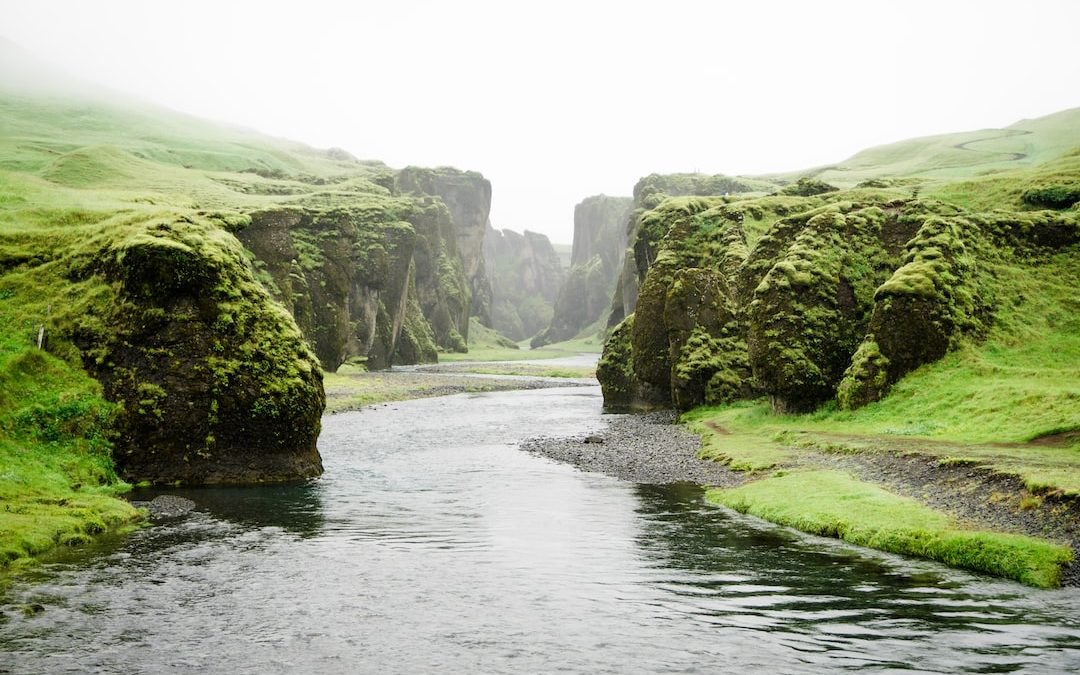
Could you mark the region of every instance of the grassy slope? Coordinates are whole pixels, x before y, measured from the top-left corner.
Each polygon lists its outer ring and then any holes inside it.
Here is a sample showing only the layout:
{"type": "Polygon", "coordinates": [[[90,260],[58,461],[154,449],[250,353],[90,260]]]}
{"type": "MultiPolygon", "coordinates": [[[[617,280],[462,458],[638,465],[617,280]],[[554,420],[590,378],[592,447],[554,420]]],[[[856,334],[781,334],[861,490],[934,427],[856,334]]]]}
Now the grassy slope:
{"type": "Polygon", "coordinates": [[[1070,548],[1029,537],[1002,533],[970,531],[954,519],[908,498],[900,497],[836,471],[809,471],[797,474],[778,475],[728,490],[711,490],[707,494],[708,499],[771,521],[815,534],[840,538],[851,543],[890,552],[929,558],[957,567],[994,574],[1040,587],[1058,586],[1061,565],[1072,559],[1070,548]]]}
{"type": "Polygon", "coordinates": [[[1077,130],[1080,126],[1080,108],[1074,108],[1036,119],[1020,121],[1003,129],[990,129],[917,138],[867,149],[837,164],[804,171],[771,175],[763,178],[791,181],[808,173],[837,186],[848,187],[872,178],[912,178],[926,180],[967,178],[994,172],[1028,168],[1053,159],[1077,147],[1077,130]]]}

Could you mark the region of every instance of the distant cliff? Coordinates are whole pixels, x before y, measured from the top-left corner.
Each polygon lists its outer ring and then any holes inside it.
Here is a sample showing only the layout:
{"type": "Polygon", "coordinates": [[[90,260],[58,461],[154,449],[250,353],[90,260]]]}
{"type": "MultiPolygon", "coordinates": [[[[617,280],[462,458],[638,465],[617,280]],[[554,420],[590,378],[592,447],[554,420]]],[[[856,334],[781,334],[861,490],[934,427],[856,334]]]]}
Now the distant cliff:
{"type": "Polygon", "coordinates": [[[446,168],[434,169],[411,167],[399,172],[384,170],[352,194],[317,195],[252,213],[252,223],[237,234],[253,255],[255,267],[269,292],[291,312],[326,369],[333,371],[351,358],[361,358],[369,368],[385,368],[394,364],[436,361],[437,350],[466,351],[473,284],[479,289],[482,304],[490,305],[490,287],[484,270],[482,240],[477,238],[477,223],[486,223],[491,197],[491,184],[478,173],[446,168]]]}
{"type": "Polygon", "coordinates": [[[459,170],[446,167],[435,168],[407,167],[398,174],[396,184],[397,192],[436,196],[448,207],[458,252],[468,287],[470,301],[464,320],[455,324],[455,329],[467,342],[468,334],[468,316],[476,316],[486,325],[490,325],[491,285],[487,277],[483,256],[483,243],[489,219],[492,190],[490,182],[477,172],[459,170]]]}
{"type": "Polygon", "coordinates": [[[626,227],[633,205],[631,198],[597,195],[585,199],[574,208],[574,239],[571,257],[571,267],[556,300],[551,319],[545,330],[533,339],[531,344],[535,347],[572,338],[603,317],[609,307],[626,247],[626,227]]]}
{"type": "Polygon", "coordinates": [[[529,338],[547,326],[551,318],[553,304],[563,280],[564,274],[559,257],[546,235],[528,231],[520,234],[511,230],[496,230],[489,226],[484,242],[484,257],[487,267],[487,276],[491,281],[492,292],[491,313],[492,328],[517,341],[529,338]]]}

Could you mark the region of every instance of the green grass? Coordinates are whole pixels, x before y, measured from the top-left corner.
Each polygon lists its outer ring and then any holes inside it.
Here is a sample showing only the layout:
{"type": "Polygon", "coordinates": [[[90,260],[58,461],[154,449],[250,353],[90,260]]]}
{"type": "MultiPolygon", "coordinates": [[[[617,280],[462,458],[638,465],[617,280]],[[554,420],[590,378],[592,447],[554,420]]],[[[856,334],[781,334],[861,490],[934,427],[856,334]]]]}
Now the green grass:
{"type": "Polygon", "coordinates": [[[766,520],[814,534],[838,538],[853,544],[894,553],[932,559],[952,566],[1000,576],[1042,588],[1059,586],[1061,566],[1071,560],[1072,554],[1068,547],[1025,536],[969,529],[946,514],[836,471],[806,471],[764,478],[733,489],[714,489],[707,492],[708,500],[766,520]]]}
{"type": "Polygon", "coordinates": [[[520,382],[512,379],[482,378],[471,377],[467,374],[412,372],[363,371],[344,367],[337,373],[324,374],[324,383],[327,397],[325,413],[330,414],[356,409],[375,404],[464,393],[475,393],[512,390],[520,388],[520,382]]]}
{"type": "Polygon", "coordinates": [[[816,178],[841,187],[850,187],[868,179],[888,177],[915,178],[931,184],[939,181],[966,178],[997,171],[1008,171],[1034,166],[1060,156],[1080,144],[1080,108],[1074,108],[1031,120],[1023,120],[1003,129],[989,129],[916,138],[867,149],[837,164],[801,172],[772,175],[763,178],[793,181],[802,175],[811,174],[816,178]]]}
{"type": "Polygon", "coordinates": [[[100,385],[81,371],[33,346],[28,338],[32,327],[4,315],[0,320],[0,505],[0,567],[24,563],[55,545],[76,545],[88,541],[89,536],[139,519],[139,512],[115,496],[131,487],[118,480],[113,469],[107,432],[114,407],[102,398],[100,385]]]}

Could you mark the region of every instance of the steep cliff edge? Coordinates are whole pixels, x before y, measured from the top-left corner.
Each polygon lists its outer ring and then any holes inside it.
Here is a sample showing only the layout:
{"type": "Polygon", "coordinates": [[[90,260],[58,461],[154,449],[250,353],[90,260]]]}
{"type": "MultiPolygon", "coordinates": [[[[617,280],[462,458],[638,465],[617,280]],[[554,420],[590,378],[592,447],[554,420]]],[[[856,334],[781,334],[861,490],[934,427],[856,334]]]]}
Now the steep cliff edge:
{"type": "MultiPolygon", "coordinates": [[[[438,197],[449,209],[456,247],[468,286],[469,306],[463,321],[454,316],[454,327],[466,343],[468,338],[468,316],[477,316],[486,326],[491,324],[491,285],[486,273],[483,255],[483,243],[489,220],[492,190],[490,182],[477,172],[444,167],[437,168],[407,167],[396,176],[396,188],[397,192],[438,197]]],[[[445,247],[451,251],[448,240],[445,247]]]]}
{"type": "Polygon", "coordinates": [[[717,196],[758,191],[769,192],[776,188],[775,184],[763,181],[719,175],[691,174],[651,174],[637,181],[633,190],[633,206],[625,225],[627,248],[623,255],[615,290],[611,299],[607,325],[609,330],[635,311],[640,286],[655,255],[656,240],[665,233],[654,229],[643,229],[640,222],[643,215],[656,207],[667,197],[686,196],[717,196]]]}
{"type": "Polygon", "coordinates": [[[645,409],[672,405],[681,409],[767,395],[775,412],[807,412],[836,397],[841,406],[856,407],[880,399],[905,373],[940,358],[966,336],[977,339],[994,321],[1005,298],[993,271],[999,265],[1038,266],[1039,261],[1080,242],[1080,227],[1074,212],[1034,211],[976,213],[955,204],[911,197],[909,190],[866,188],[804,196],[669,198],[641,216],[638,255],[648,263],[633,317],[613,333],[598,370],[608,409],[645,409]]]}
{"type": "Polygon", "coordinates": [[[563,281],[564,273],[559,257],[546,235],[528,231],[518,233],[508,229],[496,230],[489,226],[484,242],[484,258],[492,290],[491,314],[492,328],[516,341],[527,339],[546,327],[552,316],[552,307],[563,281]]]}
{"type": "MultiPolygon", "coordinates": [[[[56,214],[46,218],[38,228],[0,235],[0,292],[6,299],[4,310],[29,334],[36,317],[46,338],[46,349],[73,369],[84,369],[102,383],[102,396],[114,405],[114,415],[107,425],[118,473],[129,481],[204,483],[251,483],[300,479],[317,475],[323,471],[316,444],[324,402],[320,367],[291,318],[265,292],[253,277],[242,246],[212,220],[190,215],[165,212],[108,217],[81,215],[82,224],[72,227],[56,214]]],[[[50,417],[44,413],[35,424],[50,425],[50,417]]],[[[24,349],[34,348],[27,338],[24,349]]]]}
{"type": "Polygon", "coordinates": [[[403,220],[412,208],[407,200],[368,195],[351,207],[323,209],[283,206],[251,213],[251,224],[238,233],[239,240],[255,255],[254,267],[270,277],[263,280],[276,300],[291,312],[304,335],[309,339],[324,369],[333,372],[350,357],[363,356],[370,368],[385,368],[391,364],[409,307],[409,293],[417,236],[411,225],[403,220]]]}
{"type": "Polygon", "coordinates": [[[531,346],[535,347],[572,338],[600,319],[609,307],[626,246],[626,225],[634,202],[630,198],[595,195],[587,198],[574,207],[574,236],[570,270],[556,300],[550,323],[543,332],[534,338],[531,346]]]}

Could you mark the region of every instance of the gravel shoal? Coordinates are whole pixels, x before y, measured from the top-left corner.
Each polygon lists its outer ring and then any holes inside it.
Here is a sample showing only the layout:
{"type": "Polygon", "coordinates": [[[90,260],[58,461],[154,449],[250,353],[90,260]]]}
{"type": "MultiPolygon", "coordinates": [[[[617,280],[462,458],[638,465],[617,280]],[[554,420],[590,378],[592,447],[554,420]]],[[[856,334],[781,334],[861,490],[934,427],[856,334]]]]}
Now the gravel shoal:
{"type": "Polygon", "coordinates": [[[582,470],[602,473],[637,483],[660,484],[690,482],[706,485],[731,487],[739,484],[746,479],[719,464],[699,459],[697,453],[700,447],[700,438],[674,423],[675,415],[670,410],[645,414],[604,416],[608,428],[590,435],[567,438],[541,437],[526,440],[520,447],[525,451],[570,464],[582,470]]]}

